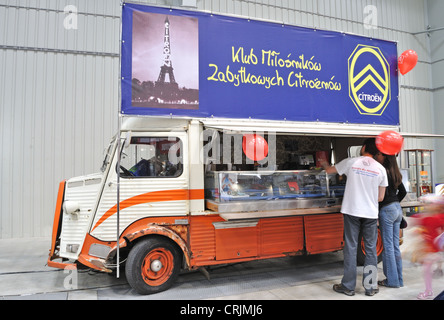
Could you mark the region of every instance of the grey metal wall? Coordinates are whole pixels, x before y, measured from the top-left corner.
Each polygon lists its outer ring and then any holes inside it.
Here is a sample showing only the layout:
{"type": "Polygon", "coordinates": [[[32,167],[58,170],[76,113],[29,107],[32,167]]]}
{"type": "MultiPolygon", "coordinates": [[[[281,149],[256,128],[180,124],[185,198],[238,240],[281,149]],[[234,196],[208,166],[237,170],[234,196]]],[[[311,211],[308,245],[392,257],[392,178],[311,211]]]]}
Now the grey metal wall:
{"type": "MultiPolygon", "coordinates": [[[[96,172],[100,167],[103,149],[117,128],[120,0],[0,0],[0,120],[1,165],[0,174],[0,238],[38,237],[50,235],[59,180],[73,176],[96,172]],[[75,23],[64,10],[69,4],[76,10],[77,28],[68,29],[75,23]]],[[[435,131],[430,48],[430,42],[427,34],[413,35],[418,31],[424,30],[427,23],[427,0],[232,0],[196,0],[196,7],[190,9],[276,21],[281,23],[348,32],[379,38],[399,41],[399,54],[408,49],[417,50],[420,62],[414,70],[401,78],[400,102],[402,131],[430,133],[435,131]],[[377,22],[374,29],[367,29],[364,24],[370,13],[364,11],[369,4],[376,8],[377,22]]],[[[433,148],[433,142],[429,140],[407,140],[406,148],[433,148]]],[[[178,7],[182,5],[182,0],[148,0],[141,3],[178,7]]]]}
{"type": "MultiPolygon", "coordinates": [[[[433,95],[433,99],[435,126],[436,133],[440,134],[444,134],[444,127],[443,123],[444,115],[444,45],[444,22],[443,18],[444,8],[444,1],[440,0],[428,0],[428,10],[430,30],[436,30],[429,33],[430,39],[431,65],[432,73],[433,95]]],[[[440,139],[436,141],[435,151],[435,158],[436,170],[435,174],[436,178],[436,182],[444,183],[444,162],[441,160],[444,159],[444,139],[440,139]]]]}
{"type": "Polygon", "coordinates": [[[0,5],[0,131],[1,157],[0,182],[0,238],[34,237],[50,235],[59,180],[73,176],[99,171],[103,149],[117,128],[118,93],[119,3],[110,11],[109,1],[8,1],[1,0],[0,5]],[[65,4],[74,4],[78,9],[77,29],[65,29],[63,22],[67,16],[64,12],[65,4]]]}

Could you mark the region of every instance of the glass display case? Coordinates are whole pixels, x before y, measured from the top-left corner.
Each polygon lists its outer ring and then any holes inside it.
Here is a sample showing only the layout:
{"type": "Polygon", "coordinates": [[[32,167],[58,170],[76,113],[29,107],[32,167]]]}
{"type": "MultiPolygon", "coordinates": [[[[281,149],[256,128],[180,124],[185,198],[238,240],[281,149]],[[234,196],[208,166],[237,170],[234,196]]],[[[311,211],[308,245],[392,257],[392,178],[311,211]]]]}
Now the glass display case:
{"type": "Polygon", "coordinates": [[[407,152],[408,168],[410,181],[411,190],[419,197],[425,194],[433,192],[432,175],[432,154],[433,150],[406,150],[407,152]]]}
{"type": "Polygon", "coordinates": [[[205,185],[206,199],[213,201],[220,204],[239,203],[243,202],[244,205],[232,206],[233,210],[257,210],[295,208],[320,207],[331,205],[338,204],[343,195],[345,187],[345,181],[338,174],[328,174],[324,171],[316,170],[301,170],[299,171],[213,171],[207,172],[205,179],[205,185]],[[246,205],[247,201],[250,205],[246,205]]]}

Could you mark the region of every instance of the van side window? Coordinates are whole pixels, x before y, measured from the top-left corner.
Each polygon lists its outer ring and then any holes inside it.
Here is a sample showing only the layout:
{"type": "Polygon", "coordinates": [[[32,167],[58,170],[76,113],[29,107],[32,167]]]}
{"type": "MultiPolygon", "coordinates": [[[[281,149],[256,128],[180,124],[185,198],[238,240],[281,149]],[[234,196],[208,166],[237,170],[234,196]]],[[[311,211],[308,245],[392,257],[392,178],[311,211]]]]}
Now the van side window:
{"type": "Polygon", "coordinates": [[[121,176],[125,178],[132,177],[177,177],[181,175],[183,171],[182,142],[178,137],[132,137],[130,146],[123,150],[121,158],[120,169],[121,176]]]}

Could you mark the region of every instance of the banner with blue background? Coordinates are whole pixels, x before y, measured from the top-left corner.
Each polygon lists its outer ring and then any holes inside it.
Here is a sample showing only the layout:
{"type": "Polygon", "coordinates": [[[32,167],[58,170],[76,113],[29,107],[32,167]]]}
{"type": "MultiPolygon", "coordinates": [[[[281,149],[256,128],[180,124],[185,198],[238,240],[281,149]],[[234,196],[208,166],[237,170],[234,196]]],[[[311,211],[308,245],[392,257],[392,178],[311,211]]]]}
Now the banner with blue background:
{"type": "Polygon", "coordinates": [[[125,3],[122,13],[121,90],[121,114],[133,115],[208,117],[349,123],[399,125],[397,54],[397,43],[337,32],[305,28],[260,21],[236,18],[199,12],[125,3]]]}

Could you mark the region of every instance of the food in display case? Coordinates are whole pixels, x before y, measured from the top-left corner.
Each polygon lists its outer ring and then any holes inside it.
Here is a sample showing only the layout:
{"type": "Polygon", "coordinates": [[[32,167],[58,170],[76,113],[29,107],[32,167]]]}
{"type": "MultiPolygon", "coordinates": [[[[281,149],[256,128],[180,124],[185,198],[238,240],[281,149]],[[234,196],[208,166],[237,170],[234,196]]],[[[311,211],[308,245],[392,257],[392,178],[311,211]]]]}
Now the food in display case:
{"type": "Polygon", "coordinates": [[[267,200],[292,199],[300,199],[330,197],[331,198],[340,197],[344,194],[345,182],[336,174],[328,174],[324,171],[316,170],[301,170],[297,171],[212,171],[207,173],[205,179],[205,186],[206,198],[218,202],[246,201],[267,200]]]}

